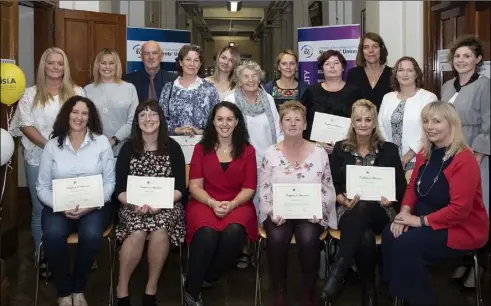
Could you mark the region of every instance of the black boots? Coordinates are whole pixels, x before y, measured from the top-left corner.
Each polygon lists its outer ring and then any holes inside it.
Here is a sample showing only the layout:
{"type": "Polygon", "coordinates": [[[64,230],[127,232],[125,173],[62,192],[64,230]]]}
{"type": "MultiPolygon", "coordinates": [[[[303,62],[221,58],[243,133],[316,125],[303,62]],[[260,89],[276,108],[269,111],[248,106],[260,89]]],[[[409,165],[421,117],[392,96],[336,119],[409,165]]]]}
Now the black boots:
{"type": "Polygon", "coordinates": [[[348,264],[343,257],[338,257],[334,264],[329,272],[327,280],[325,285],[321,294],[321,298],[328,302],[333,302],[337,297],[343,283],[343,279],[346,272],[349,266],[349,262],[348,264]]]}
{"type": "Polygon", "coordinates": [[[362,286],[361,305],[364,306],[378,306],[377,293],[375,283],[373,279],[369,280],[363,280],[362,278],[362,286]]]}

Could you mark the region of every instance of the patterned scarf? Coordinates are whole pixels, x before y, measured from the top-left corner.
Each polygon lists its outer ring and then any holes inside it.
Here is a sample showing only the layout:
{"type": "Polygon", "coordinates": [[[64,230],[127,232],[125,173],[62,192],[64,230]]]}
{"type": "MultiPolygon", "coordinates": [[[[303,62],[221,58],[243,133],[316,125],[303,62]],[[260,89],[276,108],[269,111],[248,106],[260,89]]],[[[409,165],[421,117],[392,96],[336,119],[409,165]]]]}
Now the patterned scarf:
{"type": "Polygon", "coordinates": [[[275,126],[275,122],[269,101],[267,93],[261,88],[258,89],[259,98],[257,104],[251,104],[247,102],[242,92],[242,89],[238,88],[234,92],[235,100],[236,104],[245,116],[255,117],[265,113],[268,120],[269,125],[271,132],[273,143],[274,144],[278,143],[277,142],[275,126]]]}

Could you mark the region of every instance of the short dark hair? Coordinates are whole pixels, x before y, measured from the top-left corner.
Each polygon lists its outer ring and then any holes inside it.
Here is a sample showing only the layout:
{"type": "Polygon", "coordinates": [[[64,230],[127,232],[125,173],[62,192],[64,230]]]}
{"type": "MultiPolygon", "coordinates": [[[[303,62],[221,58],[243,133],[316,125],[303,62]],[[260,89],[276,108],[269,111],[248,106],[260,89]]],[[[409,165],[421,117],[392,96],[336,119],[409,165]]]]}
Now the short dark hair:
{"type": "Polygon", "coordinates": [[[103,130],[102,123],[99,116],[97,109],[94,103],[88,98],[77,95],[73,96],[64,102],[56,118],[55,122],[53,126],[53,131],[50,136],[51,139],[58,137],[58,147],[63,150],[63,145],[65,140],[69,133],[70,129],[70,115],[76,103],[81,102],[85,103],[89,111],[88,118],[87,126],[90,138],[93,140],[93,135],[102,135],[103,130]]]}
{"type": "Polygon", "coordinates": [[[423,87],[423,72],[418,63],[413,57],[405,56],[404,56],[397,60],[392,69],[391,80],[391,85],[392,89],[398,92],[401,90],[400,84],[399,83],[397,79],[397,71],[399,67],[400,64],[404,61],[410,61],[413,65],[416,75],[415,84],[417,89],[419,89],[423,87]]]}
{"type": "Polygon", "coordinates": [[[388,51],[386,46],[381,36],[376,33],[372,32],[367,33],[361,37],[358,47],[357,55],[356,58],[356,62],[357,66],[365,67],[366,63],[366,59],[364,58],[363,49],[364,41],[365,39],[369,39],[377,43],[380,47],[380,57],[379,61],[381,65],[382,65],[386,64],[388,55],[388,51]]]}
{"type": "Polygon", "coordinates": [[[157,101],[153,100],[146,100],[138,105],[135,111],[132,126],[131,136],[131,140],[135,154],[139,156],[144,153],[144,141],[142,137],[142,131],[139,125],[139,114],[143,111],[148,110],[156,112],[159,116],[160,124],[158,131],[157,142],[157,149],[156,153],[162,156],[168,153],[168,144],[169,140],[167,123],[162,109],[159,105],[157,101]]]}
{"type": "Polygon", "coordinates": [[[218,137],[216,129],[213,123],[215,116],[217,112],[220,108],[224,107],[230,110],[238,120],[238,123],[234,130],[232,134],[232,146],[233,146],[231,154],[233,158],[239,158],[242,154],[249,143],[249,135],[245,124],[245,120],[243,115],[241,111],[235,104],[230,102],[222,101],[214,106],[208,120],[203,132],[203,136],[201,142],[200,142],[203,146],[205,154],[209,154],[211,152],[215,150],[215,147],[218,143],[218,137]]]}
{"type": "Polygon", "coordinates": [[[204,52],[202,48],[198,45],[192,44],[187,44],[189,45],[185,45],[180,49],[176,62],[178,75],[181,76],[183,75],[183,70],[180,64],[179,65],[179,61],[183,61],[184,58],[189,52],[194,51],[198,53],[201,64],[200,68],[198,71],[198,76],[203,78],[205,69],[204,66],[204,52]]]}
{"type": "MultiPolygon", "coordinates": [[[[451,50],[450,48],[451,55],[451,59],[452,63],[456,50],[460,48],[461,47],[467,47],[472,50],[472,51],[476,57],[481,56],[482,58],[484,57],[483,50],[483,44],[482,40],[477,37],[471,36],[464,36],[455,41],[452,45],[451,50]]],[[[481,58],[481,60],[476,66],[477,69],[483,65],[483,61],[481,58]]],[[[454,72],[456,72],[454,68],[454,72]]]]}
{"type": "Polygon", "coordinates": [[[345,58],[342,53],[336,50],[327,50],[318,57],[317,61],[319,70],[323,70],[323,66],[326,61],[333,56],[336,56],[339,60],[341,63],[343,70],[346,68],[347,64],[347,62],[345,58]]]}

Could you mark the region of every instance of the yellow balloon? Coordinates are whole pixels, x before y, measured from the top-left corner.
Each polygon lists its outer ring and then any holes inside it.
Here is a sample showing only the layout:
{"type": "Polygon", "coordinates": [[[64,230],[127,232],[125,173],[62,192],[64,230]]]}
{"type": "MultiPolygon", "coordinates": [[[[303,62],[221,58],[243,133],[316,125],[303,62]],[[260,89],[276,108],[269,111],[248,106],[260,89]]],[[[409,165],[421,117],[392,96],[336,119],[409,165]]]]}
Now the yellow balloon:
{"type": "Polygon", "coordinates": [[[23,93],[25,89],[26,85],[26,80],[25,76],[23,72],[17,65],[9,63],[1,63],[1,67],[0,78],[1,81],[0,86],[0,102],[6,105],[10,105],[15,103],[19,100],[23,93]]]}

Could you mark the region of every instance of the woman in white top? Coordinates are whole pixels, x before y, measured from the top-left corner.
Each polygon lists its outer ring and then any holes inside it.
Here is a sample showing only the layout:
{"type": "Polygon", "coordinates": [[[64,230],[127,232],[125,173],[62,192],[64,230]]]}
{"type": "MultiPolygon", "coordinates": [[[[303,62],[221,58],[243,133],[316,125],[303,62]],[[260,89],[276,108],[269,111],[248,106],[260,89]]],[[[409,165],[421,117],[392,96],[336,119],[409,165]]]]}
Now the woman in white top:
{"type": "Polygon", "coordinates": [[[215,73],[206,79],[213,83],[217,89],[221,102],[226,97],[232,93],[236,86],[235,71],[236,67],[240,64],[240,54],[236,47],[228,45],[221,49],[216,58],[216,64],[214,72],[215,73]]]}
{"type": "Polygon", "coordinates": [[[395,143],[398,147],[403,167],[406,171],[413,169],[415,162],[416,153],[421,149],[421,110],[429,103],[437,100],[436,95],[426,90],[422,89],[423,84],[422,79],[423,73],[416,60],[412,57],[404,56],[397,61],[393,68],[391,80],[394,91],[385,95],[381,104],[378,116],[379,125],[383,136],[387,141],[395,143]]]}
{"type": "Polygon", "coordinates": [[[96,106],[103,124],[103,134],[108,138],[113,149],[114,156],[117,157],[120,149],[122,145],[130,135],[135,110],[139,103],[137,92],[135,86],[122,80],[122,65],[119,57],[116,51],[104,48],[95,58],[93,70],[93,76],[94,82],[88,85],[84,88],[88,98],[92,100],[96,106]]]}
{"type": "Polygon", "coordinates": [[[54,47],[47,49],[42,55],[38,67],[35,86],[27,88],[19,101],[17,109],[12,120],[10,133],[14,136],[22,136],[22,142],[26,173],[26,177],[32,205],[31,225],[36,253],[41,241],[41,215],[43,206],[38,198],[35,184],[38,177],[41,154],[53,130],[53,125],[63,103],[74,95],[85,96],[83,89],[75,85],[71,78],[69,63],[66,55],[63,50],[54,47]]]}
{"type": "MultiPolygon", "coordinates": [[[[233,93],[226,97],[225,101],[231,102],[236,104],[242,112],[245,118],[247,128],[252,146],[255,147],[257,168],[261,166],[264,154],[269,147],[283,140],[283,135],[280,128],[280,124],[279,115],[273,97],[260,87],[260,83],[264,75],[259,64],[253,61],[246,61],[237,67],[235,72],[238,80],[238,86],[233,93]]],[[[246,249],[239,260],[238,267],[243,268],[247,267],[248,263],[246,249]]],[[[259,210],[259,193],[256,191],[253,201],[257,213],[259,210]]]]}

